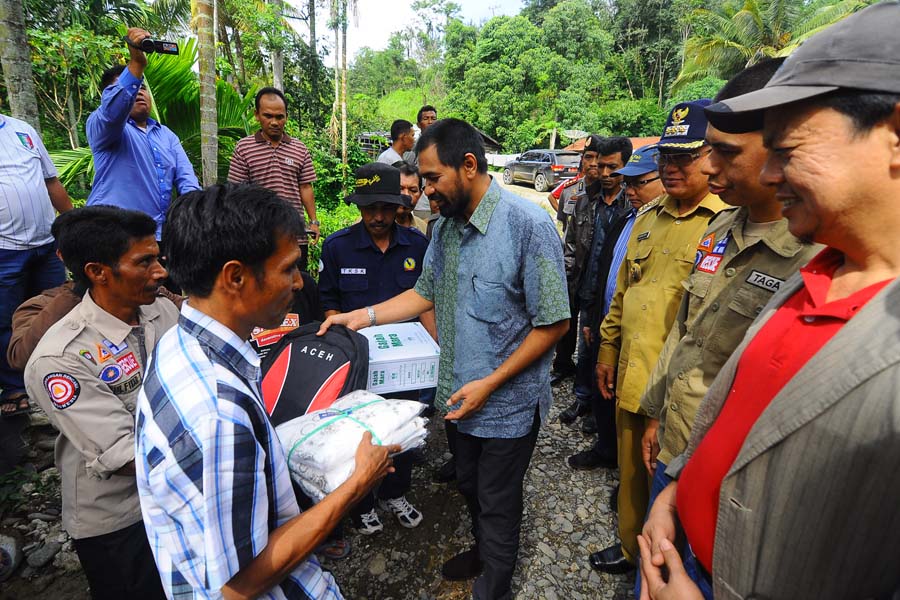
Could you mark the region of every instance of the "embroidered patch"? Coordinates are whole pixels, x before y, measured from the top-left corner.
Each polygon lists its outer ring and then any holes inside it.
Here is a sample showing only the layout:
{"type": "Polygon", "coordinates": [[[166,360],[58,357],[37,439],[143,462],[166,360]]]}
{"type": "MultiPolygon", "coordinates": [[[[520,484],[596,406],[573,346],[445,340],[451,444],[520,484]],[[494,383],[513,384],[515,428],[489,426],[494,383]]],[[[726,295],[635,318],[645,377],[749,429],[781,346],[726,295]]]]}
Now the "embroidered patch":
{"type": "Polygon", "coordinates": [[[114,394],[119,395],[126,394],[133,391],[139,387],[140,387],[142,380],[142,375],[139,371],[137,375],[125,381],[114,385],[110,385],[110,389],[114,394]]]}
{"type": "Polygon", "coordinates": [[[66,373],[58,372],[54,372],[45,376],[43,380],[44,385],[48,392],[50,400],[55,408],[61,410],[65,409],[74,404],[80,394],[80,385],[76,378],[66,373]]]}
{"type": "Polygon", "coordinates": [[[776,292],[785,281],[755,270],[753,270],[746,279],[746,282],[752,285],[771,292],[776,292]]]}
{"type": "Polygon", "coordinates": [[[365,275],[367,272],[366,268],[341,268],[340,274],[345,275],[365,275]]]}
{"type": "Polygon", "coordinates": [[[128,354],[117,359],[117,364],[123,369],[125,377],[126,376],[130,375],[141,368],[133,352],[129,352],[128,354]]]}
{"type": "Polygon", "coordinates": [[[638,235],[636,239],[639,241],[647,240],[650,236],[650,231],[646,231],[638,235]]]}
{"type": "Polygon", "coordinates": [[[105,338],[102,342],[104,346],[110,350],[114,355],[119,354],[125,351],[128,347],[127,343],[124,341],[119,345],[114,344],[105,338]]]}
{"type": "Polygon", "coordinates": [[[700,250],[708,253],[712,252],[713,248],[715,244],[715,234],[711,234],[702,240],[698,246],[698,250],[700,250]]]}
{"type": "Polygon", "coordinates": [[[712,251],[712,254],[724,255],[730,236],[726,236],[726,237],[718,241],[712,251]]]}
{"type": "Polygon", "coordinates": [[[24,147],[29,150],[34,150],[35,146],[30,134],[23,132],[16,132],[17,137],[24,147]]]}
{"type": "Polygon", "coordinates": [[[100,375],[100,379],[104,382],[108,384],[114,383],[119,380],[122,376],[122,369],[117,364],[113,364],[106,367],[101,371],[100,375]]]}
{"type": "Polygon", "coordinates": [[[416,267],[416,263],[415,259],[411,257],[407,257],[404,262],[404,271],[413,271],[416,267]]]}
{"type": "Polygon", "coordinates": [[[79,351],[79,355],[86,360],[96,365],[97,363],[93,356],[88,350],[84,349],[83,349],[79,351]]]}
{"type": "Polygon", "coordinates": [[[715,254],[707,254],[700,262],[696,270],[711,274],[715,274],[718,269],[723,258],[721,255],[715,254]]]}
{"type": "Polygon", "coordinates": [[[104,346],[98,343],[96,346],[98,354],[98,362],[103,363],[113,358],[113,354],[104,346]]]}

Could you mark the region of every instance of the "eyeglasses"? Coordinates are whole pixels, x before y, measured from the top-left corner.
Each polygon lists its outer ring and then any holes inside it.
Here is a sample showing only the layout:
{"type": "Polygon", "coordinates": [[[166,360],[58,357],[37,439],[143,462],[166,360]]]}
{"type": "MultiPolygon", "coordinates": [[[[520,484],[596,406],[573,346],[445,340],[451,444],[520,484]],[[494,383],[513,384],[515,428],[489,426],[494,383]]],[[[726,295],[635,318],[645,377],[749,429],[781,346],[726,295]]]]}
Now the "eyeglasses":
{"type": "Polygon", "coordinates": [[[670,165],[677,167],[685,167],[702,157],[710,153],[712,149],[704,151],[700,150],[688,153],[674,153],[670,154],[660,153],[658,156],[658,163],[660,167],[664,167],[670,165]]]}
{"type": "Polygon", "coordinates": [[[631,187],[635,189],[639,189],[654,181],[655,181],[661,178],[657,176],[652,178],[641,180],[627,180],[623,181],[620,185],[622,189],[629,187],[631,187]]]}

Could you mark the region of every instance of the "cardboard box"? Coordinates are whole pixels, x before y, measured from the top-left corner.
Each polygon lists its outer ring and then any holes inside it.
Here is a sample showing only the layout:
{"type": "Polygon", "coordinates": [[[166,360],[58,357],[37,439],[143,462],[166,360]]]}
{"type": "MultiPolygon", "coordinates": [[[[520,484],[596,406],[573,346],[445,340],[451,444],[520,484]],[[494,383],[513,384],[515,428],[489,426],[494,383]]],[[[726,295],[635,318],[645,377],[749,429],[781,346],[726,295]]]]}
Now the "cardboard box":
{"type": "Polygon", "coordinates": [[[438,363],[440,348],[419,322],[408,322],[364,328],[358,331],[369,340],[369,366],[367,390],[382,395],[393,392],[437,387],[438,363]]]}

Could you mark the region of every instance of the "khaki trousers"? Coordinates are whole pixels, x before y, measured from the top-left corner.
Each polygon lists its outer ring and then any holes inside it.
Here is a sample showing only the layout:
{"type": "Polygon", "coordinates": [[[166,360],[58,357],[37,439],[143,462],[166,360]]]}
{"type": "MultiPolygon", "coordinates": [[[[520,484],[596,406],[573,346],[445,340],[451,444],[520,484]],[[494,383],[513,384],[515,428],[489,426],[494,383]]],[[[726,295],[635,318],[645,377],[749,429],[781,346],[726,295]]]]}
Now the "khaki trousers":
{"type": "Polygon", "coordinates": [[[645,416],[621,409],[617,403],[615,414],[620,478],[620,484],[618,496],[618,531],[624,555],[635,566],[640,555],[636,536],[641,533],[649,502],[649,475],[643,464],[641,449],[641,441],[645,428],[645,416]]]}

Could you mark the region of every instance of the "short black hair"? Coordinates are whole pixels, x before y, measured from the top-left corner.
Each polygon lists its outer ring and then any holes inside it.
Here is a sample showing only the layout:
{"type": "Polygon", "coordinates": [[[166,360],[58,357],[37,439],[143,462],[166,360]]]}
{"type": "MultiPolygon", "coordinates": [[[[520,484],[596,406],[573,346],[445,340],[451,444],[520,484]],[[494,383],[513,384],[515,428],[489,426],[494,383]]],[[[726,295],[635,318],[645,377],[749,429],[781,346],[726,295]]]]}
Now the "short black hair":
{"type": "Polygon", "coordinates": [[[484,149],[484,141],[477,129],[470,124],[462,120],[453,118],[447,118],[435,122],[424,131],[416,145],[415,152],[419,154],[430,146],[435,145],[439,160],[446,165],[458,170],[464,163],[465,155],[469,153],[473,154],[477,163],[477,173],[487,173],[487,162],[484,149]]]}
{"type": "Polygon", "coordinates": [[[863,135],[869,132],[877,125],[891,116],[900,100],[900,94],[892,93],[881,93],[865,90],[841,88],[832,92],[808,100],[806,106],[821,108],[830,108],[842,114],[851,120],[856,135],[863,135]]]}
{"type": "Polygon", "coordinates": [[[288,104],[284,93],[280,90],[274,87],[262,87],[257,93],[255,97],[255,109],[257,113],[260,109],[260,103],[262,96],[269,95],[274,95],[279,97],[283,101],[285,108],[285,112],[287,112],[288,104]]]}
{"type": "Polygon", "coordinates": [[[95,205],[76,209],[63,213],[56,218],[51,228],[66,266],[71,273],[75,284],[83,289],[90,289],[92,285],[84,270],[87,263],[98,263],[106,265],[117,271],[120,259],[136,240],[156,236],[156,222],[144,212],[123,209],[115,206],[95,205]]]}
{"type": "Polygon", "coordinates": [[[616,153],[620,153],[623,165],[628,163],[633,151],[633,146],[630,138],[621,136],[613,136],[611,137],[603,137],[596,148],[590,148],[602,156],[610,155],[616,153]]]}
{"type": "Polygon", "coordinates": [[[416,176],[419,182],[420,187],[422,187],[422,180],[418,166],[417,166],[406,161],[400,161],[398,168],[402,176],[416,176]]]}
{"type": "Polygon", "coordinates": [[[435,115],[437,115],[437,111],[435,107],[431,105],[423,105],[419,110],[417,114],[417,123],[421,121],[423,113],[428,112],[435,112],[435,115]]]}
{"type": "Polygon", "coordinates": [[[117,65],[107,69],[101,74],[100,83],[100,91],[101,93],[119,77],[125,69],[126,65],[117,65]]]}
{"type": "Polygon", "coordinates": [[[725,84],[716,95],[713,102],[718,102],[756,91],[763,88],[772,77],[784,61],[785,57],[767,58],[755,64],[742,70],[725,84]]]}
{"type": "Polygon", "coordinates": [[[412,130],[413,126],[408,120],[398,119],[392,123],[390,131],[391,140],[394,142],[402,135],[412,130]]]}
{"type": "Polygon", "coordinates": [[[188,295],[205,298],[211,294],[216,280],[222,268],[228,261],[236,260],[249,266],[259,281],[264,279],[263,263],[275,253],[279,239],[286,235],[298,237],[302,234],[302,222],[297,210],[275,193],[258,185],[248,184],[224,184],[190,192],[176,199],[169,208],[163,231],[163,236],[170,274],[188,295]]]}

